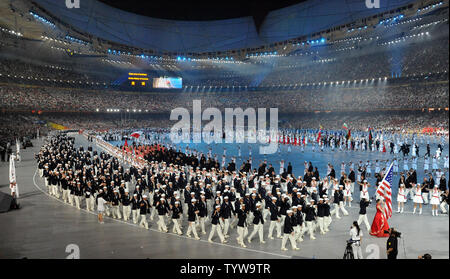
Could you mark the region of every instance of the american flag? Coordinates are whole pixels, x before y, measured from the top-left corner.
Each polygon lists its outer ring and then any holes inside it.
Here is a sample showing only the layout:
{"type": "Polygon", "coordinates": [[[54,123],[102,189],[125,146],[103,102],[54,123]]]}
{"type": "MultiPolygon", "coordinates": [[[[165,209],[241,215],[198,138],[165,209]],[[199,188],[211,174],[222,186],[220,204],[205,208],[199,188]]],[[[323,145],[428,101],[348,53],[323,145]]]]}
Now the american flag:
{"type": "Polygon", "coordinates": [[[393,180],[393,164],[392,162],[386,174],[381,182],[378,187],[377,192],[379,196],[384,198],[386,206],[385,209],[385,215],[388,220],[392,215],[392,193],[391,188],[393,180]]]}

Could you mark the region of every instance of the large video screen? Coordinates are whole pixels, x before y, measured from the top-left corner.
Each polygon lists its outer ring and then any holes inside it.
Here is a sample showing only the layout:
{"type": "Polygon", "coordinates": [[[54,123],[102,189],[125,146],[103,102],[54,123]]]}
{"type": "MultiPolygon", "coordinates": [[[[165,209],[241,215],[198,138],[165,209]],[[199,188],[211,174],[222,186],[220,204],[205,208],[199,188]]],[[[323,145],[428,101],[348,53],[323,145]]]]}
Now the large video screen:
{"type": "Polygon", "coordinates": [[[154,78],[153,81],[153,87],[156,88],[182,88],[182,78],[180,77],[175,78],[173,77],[161,77],[157,78],[154,78]]]}

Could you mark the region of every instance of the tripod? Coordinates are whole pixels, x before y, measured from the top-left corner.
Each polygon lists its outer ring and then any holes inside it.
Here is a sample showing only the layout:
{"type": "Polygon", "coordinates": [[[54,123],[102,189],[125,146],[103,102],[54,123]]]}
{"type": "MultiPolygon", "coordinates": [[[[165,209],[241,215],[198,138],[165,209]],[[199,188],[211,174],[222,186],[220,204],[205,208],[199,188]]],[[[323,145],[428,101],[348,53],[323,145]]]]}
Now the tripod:
{"type": "Polygon", "coordinates": [[[344,259],[354,259],[354,256],[352,246],[353,241],[349,240],[347,240],[347,243],[343,258],[344,259]]]}

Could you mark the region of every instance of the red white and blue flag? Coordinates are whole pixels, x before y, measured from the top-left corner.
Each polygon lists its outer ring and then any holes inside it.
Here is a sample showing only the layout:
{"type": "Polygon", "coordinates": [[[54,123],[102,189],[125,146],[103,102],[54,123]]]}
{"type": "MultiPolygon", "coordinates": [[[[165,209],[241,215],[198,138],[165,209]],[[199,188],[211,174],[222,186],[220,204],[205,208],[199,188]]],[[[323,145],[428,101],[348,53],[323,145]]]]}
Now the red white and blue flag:
{"type": "Polygon", "coordinates": [[[393,184],[393,163],[391,163],[391,164],[383,179],[380,183],[377,190],[377,194],[385,200],[385,216],[388,220],[392,215],[392,193],[391,188],[393,184]]]}

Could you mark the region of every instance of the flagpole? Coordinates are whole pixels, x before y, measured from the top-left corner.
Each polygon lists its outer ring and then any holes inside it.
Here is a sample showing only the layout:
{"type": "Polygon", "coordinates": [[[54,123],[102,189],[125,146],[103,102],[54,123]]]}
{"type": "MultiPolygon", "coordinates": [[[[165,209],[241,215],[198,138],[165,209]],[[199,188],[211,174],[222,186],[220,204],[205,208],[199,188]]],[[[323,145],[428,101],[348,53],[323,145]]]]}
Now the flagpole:
{"type": "MultiPolygon", "coordinates": [[[[390,182],[389,183],[389,188],[391,189],[390,194],[389,201],[390,199],[390,205],[391,209],[390,210],[390,214],[387,213],[386,205],[385,203],[384,214],[387,220],[388,219],[393,215],[392,214],[392,183],[387,180],[388,177],[390,172],[392,172],[393,164],[393,162],[392,162],[389,167],[381,182],[376,191],[376,195],[377,194],[383,197],[383,198],[386,202],[386,193],[385,186],[382,184],[386,181],[390,182]],[[391,216],[387,216],[390,215],[391,215],[391,216]]],[[[393,172],[391,175],[393,176],[393,172]]],[[[393,181],[393,177],[391,180],[393,181]]]]}

